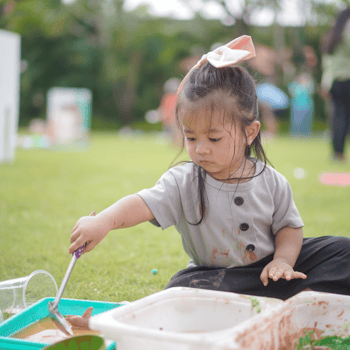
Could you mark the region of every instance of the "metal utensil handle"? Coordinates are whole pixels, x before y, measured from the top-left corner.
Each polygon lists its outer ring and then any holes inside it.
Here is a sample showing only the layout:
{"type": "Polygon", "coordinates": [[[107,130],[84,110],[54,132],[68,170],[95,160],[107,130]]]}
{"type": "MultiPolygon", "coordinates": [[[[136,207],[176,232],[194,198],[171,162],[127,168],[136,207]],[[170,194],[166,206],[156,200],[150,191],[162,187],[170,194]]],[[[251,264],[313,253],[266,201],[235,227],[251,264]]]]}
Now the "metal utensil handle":
{"type": "MultiPolygon", "coordinates": [[[[54,310],[58,308],[57,307],[62,296],[71,274],[75,264],[77,260],[82,254],[84,249],[90,242],[91,241],[87,241],[86,243],[81,246],[74,252],[73,252],[71,261],[64,277],[59,289],[57,293],[54,301],[50,306],[50,310],[54,310]]],[[[93,212],[88,216],[92,216],[95,215],[95,212],[93,212]]]]}
{"type": "Polygon", "coordinates": [[[49,309],[50,317],[54,316],[59,323],[63,326],[65,330],[69,335],[73,336],[74,334],[71,327],[60,312],[58,311],[57,306],[54,310],[53,307],[53,303],[49,302],[49,309]]]}
{"type": "Polygon", "coordinates": [[[52,306],[53,309],[56,308],[62,296],[72,271],[77,260],[82,254],[84,249],[89,242],[89,241],[83,245],[78,248],[72,255],[72,259],[65,275],[62,282],[52,306]]]}
{"type": "Polygon", "coordinates": [[[60,300],[62,296],[68,281],[73,269],[76,262],[77,258],[73,252],[73,255],[70,263],[66,273],[65,275],[58,291],[55,299],[51,306],[51,309],[56,309],[60,300]]]}

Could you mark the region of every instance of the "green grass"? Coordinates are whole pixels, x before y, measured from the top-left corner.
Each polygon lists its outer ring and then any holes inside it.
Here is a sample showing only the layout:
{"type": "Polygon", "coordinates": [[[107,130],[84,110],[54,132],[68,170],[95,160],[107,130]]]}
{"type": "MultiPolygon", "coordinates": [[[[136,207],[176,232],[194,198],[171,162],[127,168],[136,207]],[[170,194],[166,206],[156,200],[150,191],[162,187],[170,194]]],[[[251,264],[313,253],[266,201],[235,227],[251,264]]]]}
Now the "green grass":
{"type": "MultiPolygon", "coordinates": [[[[14,164],[0,164],[0,281],[27,275],[38,268],[51,272],[59,286],[70,262],[68,251],[70,233],[79,217],[102,210],[124,196],[152,186],[167,169],[179,150],[168,144],[163,144],[153,135],[124,138],[111,134],[94,134],[90,148],[85,151],[73,152],[64,152],[45,150],[29,150],[17,149],[14,164]]],[[[182,248],[179,234],[172,228],[162,231],[147,222],[136,227],[112,232],[90,253],[78,260],[64,294],[68,298],[110,301],[136,300],[163,289],[174,274],[186,266],[188,259],[182,248]],[[157,274],[151,274],[154,268],[158,270],[157,274]]],[[[325,187],[318,182],[318,176],[323,171],[350,171],[350,166],[330,163],[328,140],[318,139],[294,141],[283,136],[266,145],[267,154],[275,168],[287,177],[293,189],[295,200],[305,224],[304,232],[306,236],[338,235],[350,236],[350,225],[348,217],[350,210],[349,187],[325,187]],[[297,167],[305,169],[307,175],[302,179],[296,179],[293,174],[297,167]]]]}

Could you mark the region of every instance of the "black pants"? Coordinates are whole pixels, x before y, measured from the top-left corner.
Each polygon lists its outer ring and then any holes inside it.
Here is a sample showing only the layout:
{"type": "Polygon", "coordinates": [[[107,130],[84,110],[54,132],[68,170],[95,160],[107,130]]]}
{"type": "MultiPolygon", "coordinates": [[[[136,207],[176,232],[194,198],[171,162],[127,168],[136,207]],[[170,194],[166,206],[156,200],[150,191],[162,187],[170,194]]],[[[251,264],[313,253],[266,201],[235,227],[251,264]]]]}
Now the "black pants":
{"type": "Polygon", "coordinates": [[[338,153],[343,154],[345,142],[350,123],[350,80],[345,81],[335,81],[333,84],[330,92],[331,94],[334,107],[334,113],[332,125],[332,132],[333,150],[338,153]]]}
{"type": "Polygon", "coordinates": [[[307,279],[295,279],[288,281],[281,279],[275,282],[269,278],[269,284],[265,287],[260,279],[260,275],[263,269],[273,258],[273,254],[249,265],[230,268],[219,268],[200,266],[182,270],[175,274],[166,287],[165,289],[178,286],[231,292],[250,295],[270,297],[285,300],[308,288],[314,291],[325,292],[350,295],[350,239],[345,237],[327,236],[315,238],[304,238],[302,249],[294,267],[295,271],[303,272],[307,275],[307,279]]]}

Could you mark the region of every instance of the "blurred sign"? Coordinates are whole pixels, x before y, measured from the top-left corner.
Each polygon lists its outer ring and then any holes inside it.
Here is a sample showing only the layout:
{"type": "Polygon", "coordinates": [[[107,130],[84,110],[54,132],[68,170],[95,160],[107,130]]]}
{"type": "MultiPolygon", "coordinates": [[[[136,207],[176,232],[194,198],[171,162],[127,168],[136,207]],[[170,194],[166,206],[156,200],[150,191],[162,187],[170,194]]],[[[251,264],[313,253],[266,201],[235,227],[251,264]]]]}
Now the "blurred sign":
{"type": "Polygon", "coordinates": [[[87,145],[91,120],[91,107],[92,95],[89,89],[71,88],[51,88],[48,93],[47,115],[48,132],[53,146],[54,145],[87,145]]]}
{"type": "Polygon", "coordinates": [[[2,30],[0,30],[0,162],[9,162],[13,161],[15,154],[15,149],[17,140],[19,105],[20,75],[20,44],[21,40],[18,34],[2,30]]]}

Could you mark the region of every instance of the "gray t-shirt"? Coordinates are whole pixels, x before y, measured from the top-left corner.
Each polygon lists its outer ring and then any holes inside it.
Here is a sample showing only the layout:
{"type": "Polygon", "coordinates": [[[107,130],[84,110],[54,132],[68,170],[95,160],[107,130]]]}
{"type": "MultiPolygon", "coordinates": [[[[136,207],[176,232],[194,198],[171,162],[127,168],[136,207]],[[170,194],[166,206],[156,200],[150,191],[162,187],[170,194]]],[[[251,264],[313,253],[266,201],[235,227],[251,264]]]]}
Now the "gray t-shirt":
{"type": "MultiPolygon", "coordinates": [[[[200,225],[195,225],[200,219],[200,206],[198,186],[197,166],[192,163],[186,163],[170,169],[161,177],[153,188],[143,190],[137,193],[146,203],[155,217],[151,222],[164,229],[174,225],[181,236],[184,249],[191,259],[188,266],[197,266],[231,267],[246,265],[261,259],[275,251],[274,236],[283,227],[299,228],[303,226],[303,222],[294,202],[291,188],[285,177],[269,166],[258,176],[245,183],[239,184],[229,184],[218,181],[207,174],[205,178],[206,215],[204,221],[200,225]]],[[[263,162],[257,160],[255,174],[259,174],[264,166],[263,162]]]]}

